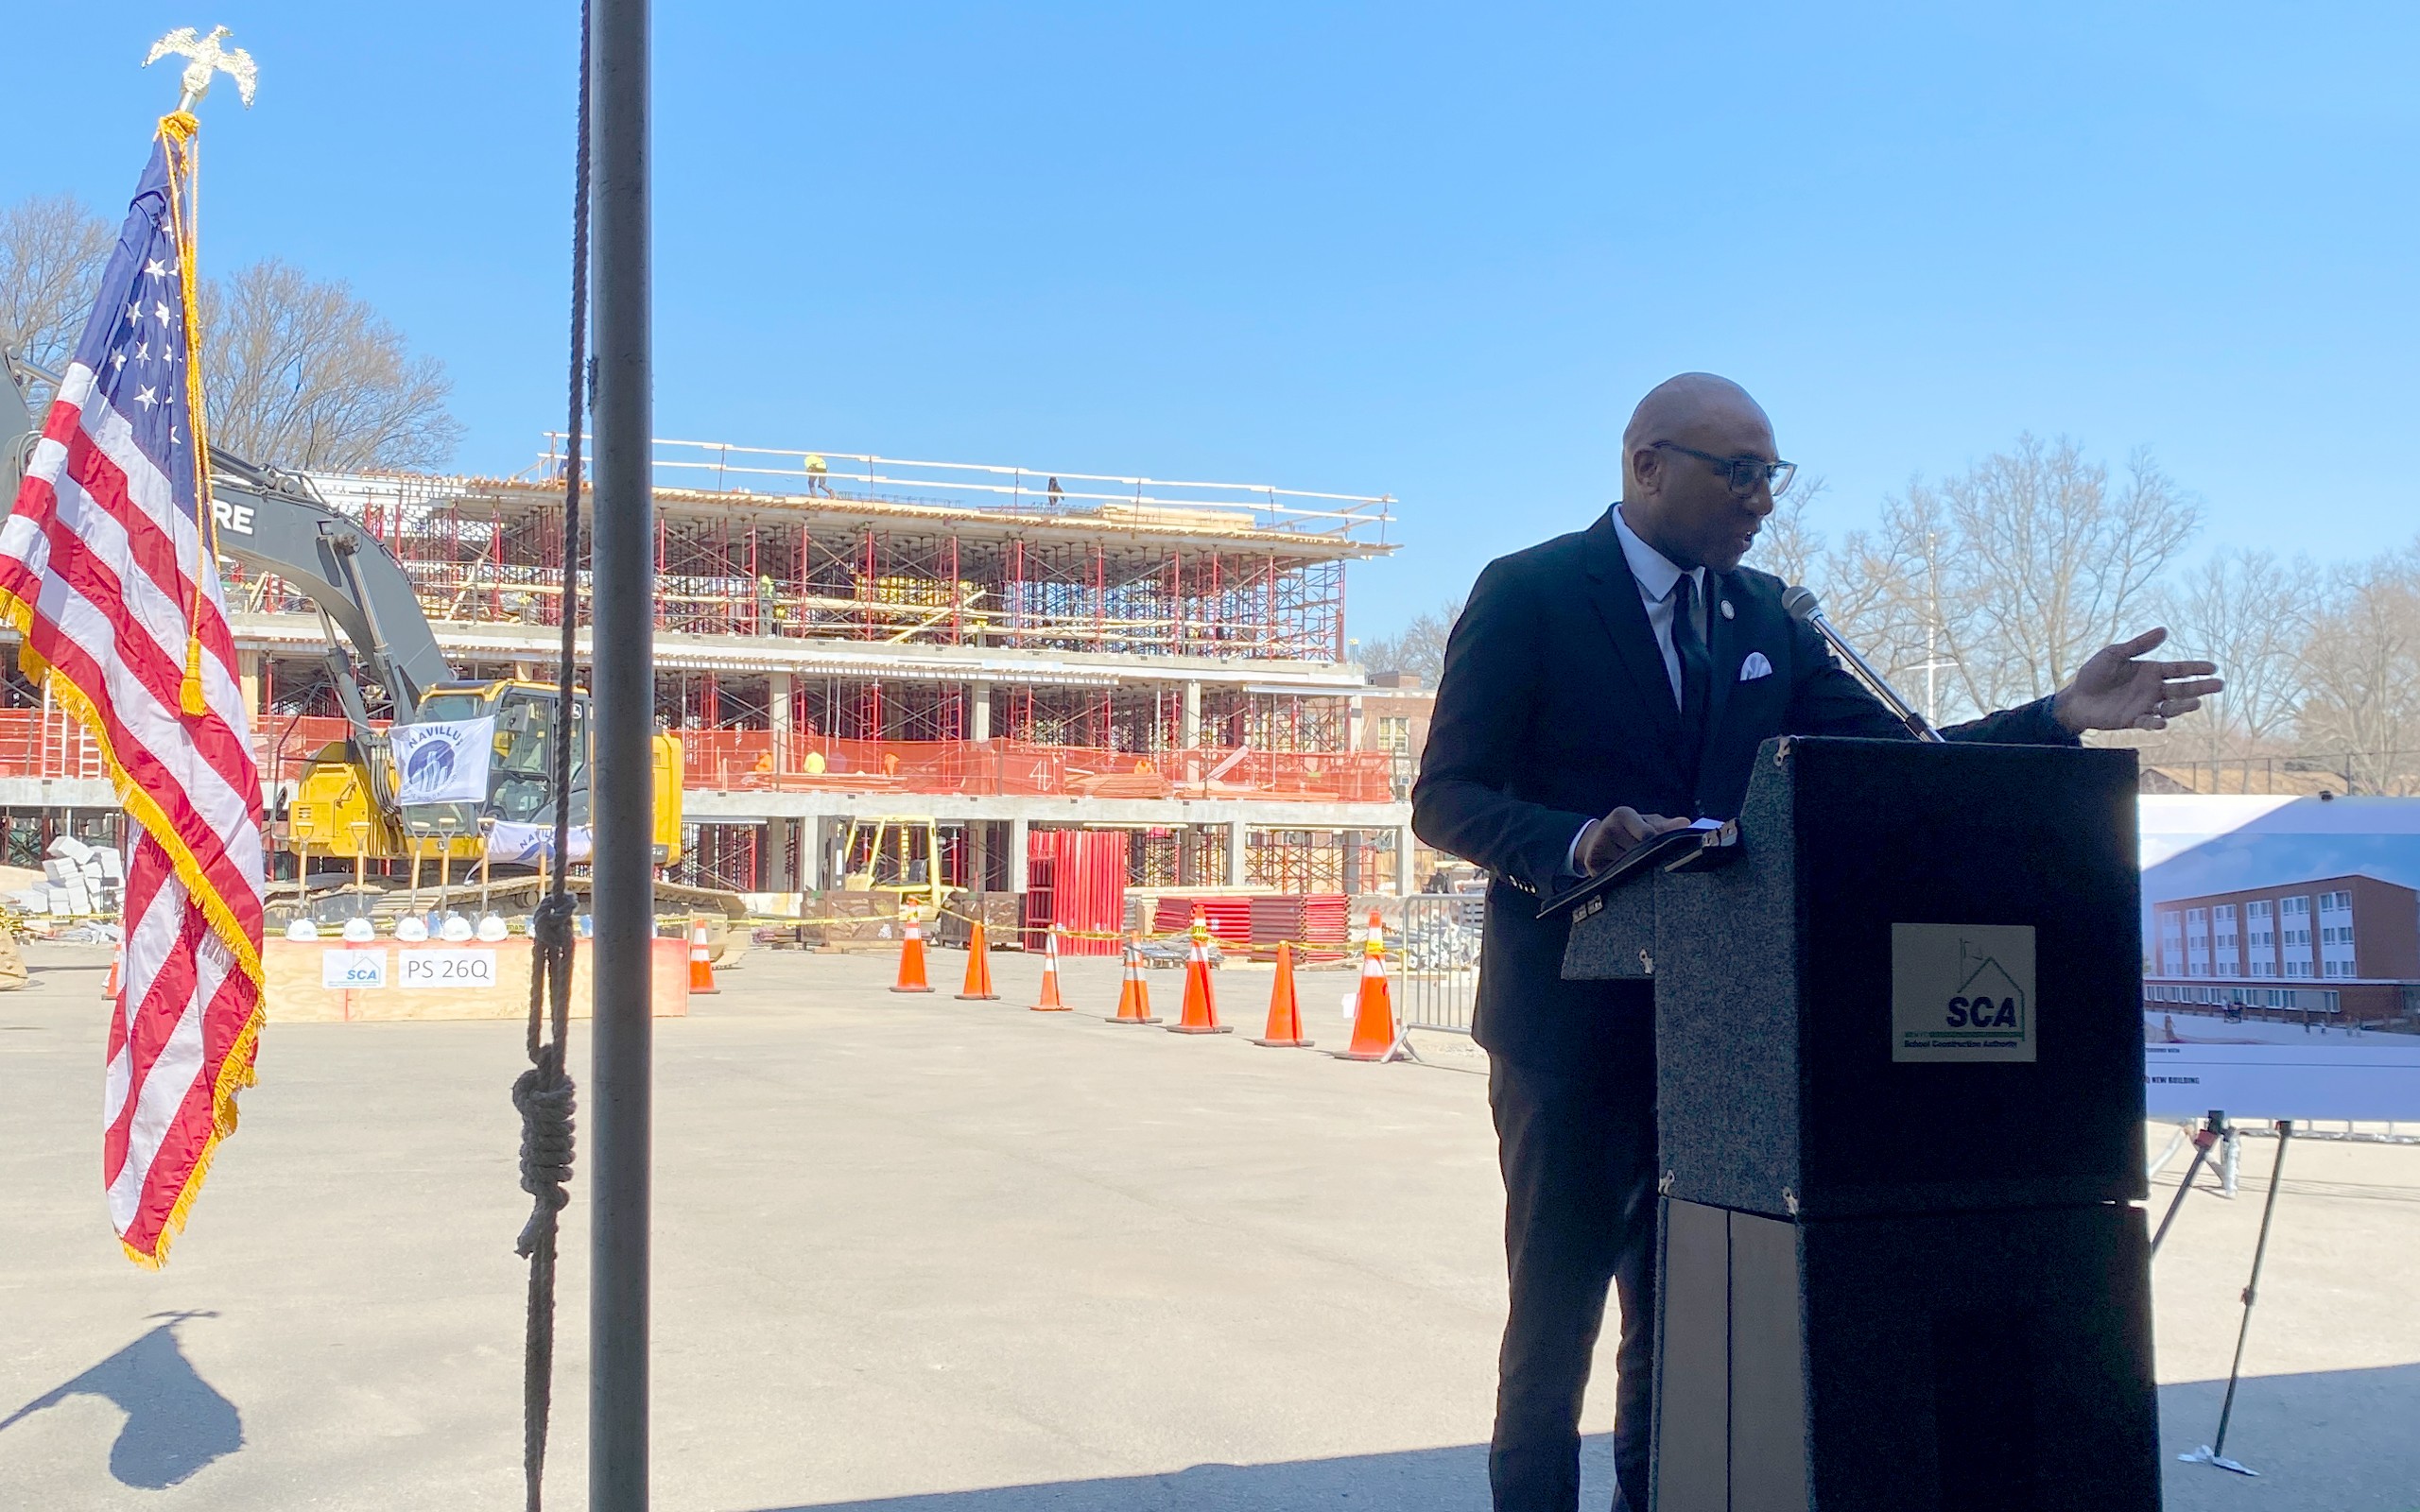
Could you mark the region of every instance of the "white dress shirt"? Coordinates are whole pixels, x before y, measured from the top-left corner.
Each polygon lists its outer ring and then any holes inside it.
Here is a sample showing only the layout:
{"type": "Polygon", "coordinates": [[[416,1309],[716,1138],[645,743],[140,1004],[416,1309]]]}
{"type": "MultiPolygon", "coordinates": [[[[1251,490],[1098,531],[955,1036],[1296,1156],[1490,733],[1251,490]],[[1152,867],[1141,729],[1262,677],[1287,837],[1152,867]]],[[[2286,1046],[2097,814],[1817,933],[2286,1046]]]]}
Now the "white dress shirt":
{"type": "MultiPolygon", "coordinates": [[[[1676,711],[1684,700],[1681,662],[1672,639],[1675,591],[1682,576],[1689,576],[1696,586],[1695,613],[1701,644],[1707,641],[1708,629],[1704,570],[1703,566],[1685,572],[1643,540],[1628,524],[1617,503],[1609,512],[1668,673],[1676,711]]],[[[1579,850],[1590,828],[1584,824],[1567,847],[1565,870],[1580,874],[1579,850]]]]}
{"type": "Polygon", "coordinates": [[[1696,615],[1700,643],[1707,643],[1705,576],[1703,566],[1685,573],[1641,538],[1628,524],[1618,504],[1609,511],[1667,670],[1677,711],[1683,700],[1682,666],[1672,640],[1674,592],[1682,576],[1692,577],[1696,587],[1696,615]]]}

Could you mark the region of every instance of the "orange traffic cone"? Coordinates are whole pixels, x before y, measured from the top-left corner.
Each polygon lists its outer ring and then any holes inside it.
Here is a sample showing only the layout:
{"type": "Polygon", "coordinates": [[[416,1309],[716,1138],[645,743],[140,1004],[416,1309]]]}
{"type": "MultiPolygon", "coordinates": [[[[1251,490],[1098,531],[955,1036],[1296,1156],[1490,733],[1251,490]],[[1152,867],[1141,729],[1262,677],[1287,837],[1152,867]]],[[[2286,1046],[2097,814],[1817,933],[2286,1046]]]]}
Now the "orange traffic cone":
{"type": "Polygon", "coordinates": [[[999,995],[994,988],[989,963],[987,938],[983,922],[979,919],[972,923],[968,946],[969,957],[961,991],[956,995],[960,1001],[996,1001],[999,995]]]}
{"type": "Polygon", "coordinates": [[[718,993],[708,951],[707,929],[703,921],[693,921],[689,953],[689,976],[688,990],[691,995],[718,993]]]}
{"type": "Polygon", "coordinates": [[[1399,1057],[1397,1034],[1385,971],[1384,928],[1374,908],[1370,914],[1352,1042],[1347,1050],[1334,1054],[1348,1060],[1383,1062],[1399,1057]]]}
{"type": "Polygon", "coordinates": [[[123,954],[122,946],[112,956],[105,983],[103,995],[106,1000],[115,1001],[119,994],[120,971],[123,954]]]}
{"type": "Polygon", "coordinates": [[[1124,977],[1116,1013],[1107,1022],[1128,1024],[1154,1024],[1163,1022],[1151,1013],[1148,983],[1145,978],[1139,948],[1130,937],[1123,947],[1124,977]]]}
{"type": "Polygon", "coordinates": [[[1191,943],[1184,984],[1181,1016],[1177,1023],[1167,1026],[1169,1032],[1187,1034],[1220,1034],[1232,1032],[1232,1027],[1219,1022],[1210,977],[1207,952],[1209,933],[1202,912],[1197,907],[1190,932],[1191,943]]]}
{"type": "Polygon", "coordinates": [[[1072,1011],[1062,998],[1059,977],[1059,926],[1053,923],[1046,933],[1044,970],[1039,998],[1030,1011],[1046,1012],[1072,1011]]]}
{"type": "Polygon", "coordinates": [[[1314,1042],[1304,1037],[1297,998],[1290,943],[1280,943],[1265,1036],[1253,1041],[1262,1046],[1289,1048],[1310,1048],[1314,1042]]]}
{"type": "Polygon", "coordinates": [[[923,938],[915,909],[911,906],[902,910],[903,937],[896,980],[891,989],[895,993],[930,993],[933,989],[927,982],[923,938]]]}

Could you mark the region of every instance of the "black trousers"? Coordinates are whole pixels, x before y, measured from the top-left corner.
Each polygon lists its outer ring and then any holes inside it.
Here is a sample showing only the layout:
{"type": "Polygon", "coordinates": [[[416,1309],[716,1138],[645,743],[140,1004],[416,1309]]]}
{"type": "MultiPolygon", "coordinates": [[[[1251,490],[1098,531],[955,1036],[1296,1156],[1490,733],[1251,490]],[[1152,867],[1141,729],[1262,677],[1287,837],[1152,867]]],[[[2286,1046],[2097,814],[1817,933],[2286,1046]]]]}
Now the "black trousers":
{"type": "Polygon", "coordinates": [[[1654,1315],[1656,1135],[1652,1018],[1628,1014],[1611,1052],[1582,1066],[1547,1068],[1494,1059],[1489,1088],[1507,1196],[1506,1237],[1511,1306],[1499,1361],[1499,1394],[1489,1458],[1495,1512],[1576,1512],[1579,1497],[1579,1418],[1610,1284],[1619,1289],[1621,1336],[1617,1356],[1614,1512],[1648,1512],[1654,1315]]]}

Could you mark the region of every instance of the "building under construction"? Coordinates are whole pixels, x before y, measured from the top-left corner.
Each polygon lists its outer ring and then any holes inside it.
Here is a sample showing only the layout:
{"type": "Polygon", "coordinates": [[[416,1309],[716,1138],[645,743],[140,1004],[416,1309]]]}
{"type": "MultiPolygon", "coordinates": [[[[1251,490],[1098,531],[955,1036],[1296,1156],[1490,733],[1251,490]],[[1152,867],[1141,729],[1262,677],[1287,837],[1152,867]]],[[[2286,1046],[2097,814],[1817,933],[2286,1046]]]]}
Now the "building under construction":
{"type": "MultiPolygon", "coordinates": [[[[683,740],[688,835],[682,879],[755,893],[834,886],[838,839],[853,817],[933,818],[941,827],[942,881],[981,889],[1023,891],[1036,828],[1126,829],[1133,884],[1354,892],[1409,888],[1411,855],[1402,763],[1365,747],[1356,721],[1365,679],[1343,657],[1346,566],[1389,551],[1390,498],[662,441],[656,451],[657,717],[683,740]]],[[[563,610],[561,454],[512,478],[315,475],[326,502],[357,518],[403,563],[445,654],[461,676],[550,676],[563,610]]],[[[335,634],[311,603],[282,581],[230,570],[226,596],[255,703],[264,775],[288,780],[308,753],[344,731],[327,657],[335,634]]],[[[65,810],[112,810],[95,755],[36,689],[17,681],[0,716],[0,770],[17,851],[45,842],[65,810]]]]}

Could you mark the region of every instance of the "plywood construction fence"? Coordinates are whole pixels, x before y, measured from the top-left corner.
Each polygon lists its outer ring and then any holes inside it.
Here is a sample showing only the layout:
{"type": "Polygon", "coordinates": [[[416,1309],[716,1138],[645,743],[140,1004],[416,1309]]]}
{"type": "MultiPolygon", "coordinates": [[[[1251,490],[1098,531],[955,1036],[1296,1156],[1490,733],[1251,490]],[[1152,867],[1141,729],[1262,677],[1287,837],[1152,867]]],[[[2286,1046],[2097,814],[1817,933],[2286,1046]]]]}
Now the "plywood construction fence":
{"type": "MultiPolygon", "coordinates": [[[[533,942],[525,936],[492,942],[301,941],[271,937],[264,942],[267,1018],[272,1022],[526,1019],[533,942]]],[[[654,1017],[683,1017],[688,1010],[688,945],[680,939],[658,938],[651,945],[651,995],[654,1017]]],[[[592,942],[582,939],[575,943],[571,1011],[575,1018],[590,1017],[592,942]]]]}

